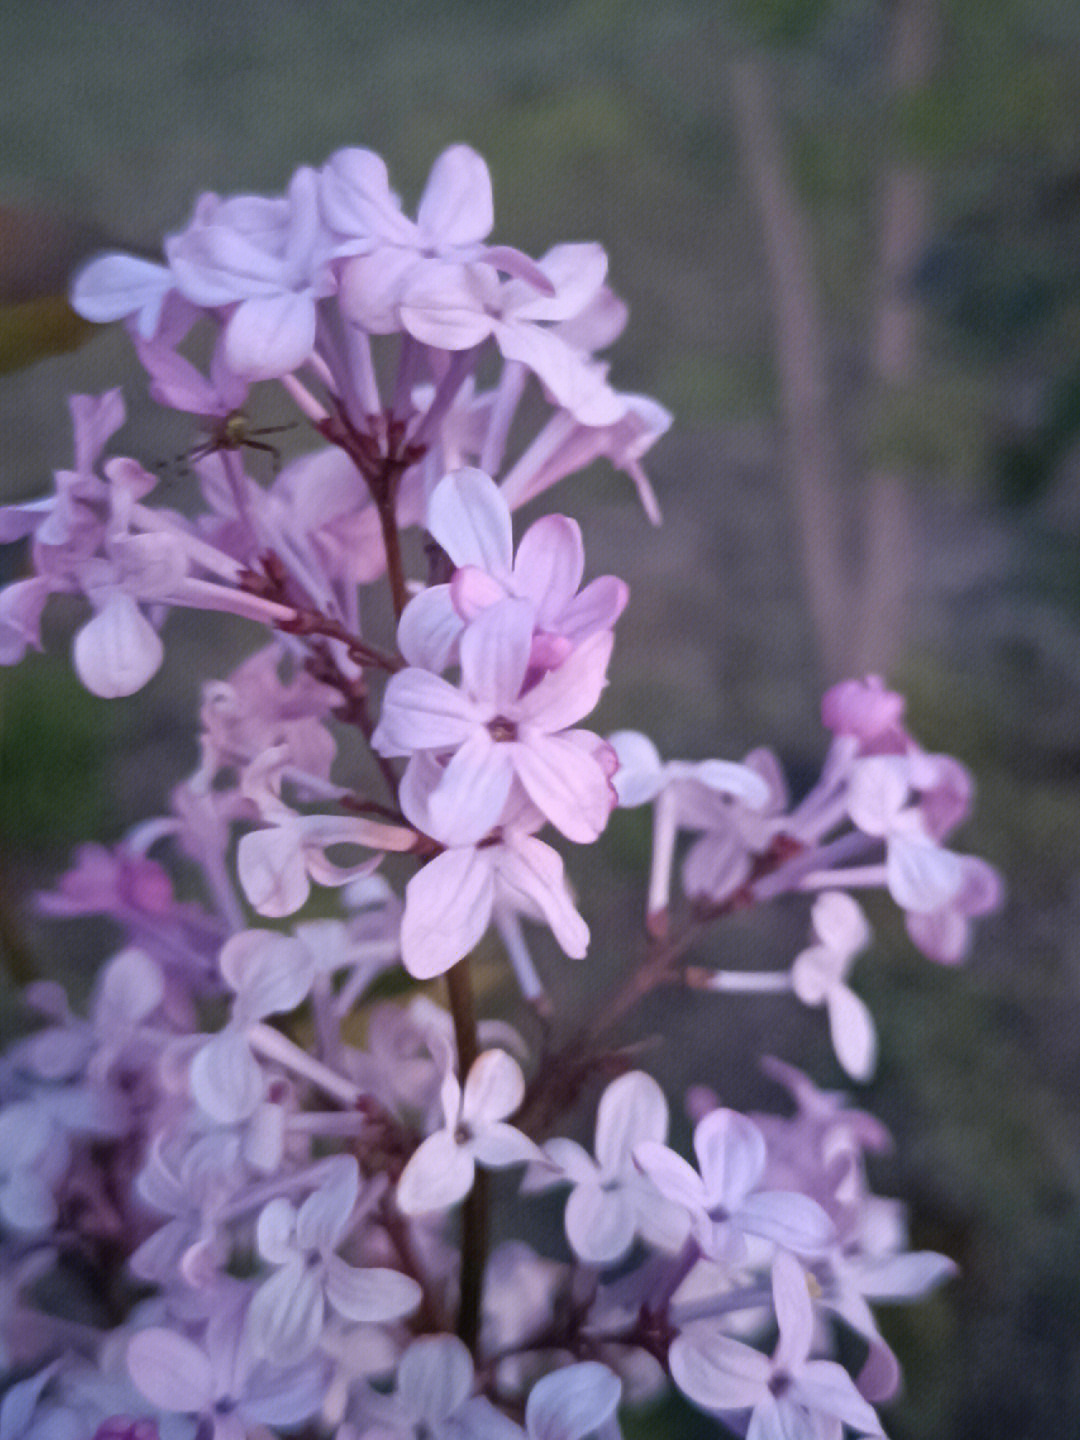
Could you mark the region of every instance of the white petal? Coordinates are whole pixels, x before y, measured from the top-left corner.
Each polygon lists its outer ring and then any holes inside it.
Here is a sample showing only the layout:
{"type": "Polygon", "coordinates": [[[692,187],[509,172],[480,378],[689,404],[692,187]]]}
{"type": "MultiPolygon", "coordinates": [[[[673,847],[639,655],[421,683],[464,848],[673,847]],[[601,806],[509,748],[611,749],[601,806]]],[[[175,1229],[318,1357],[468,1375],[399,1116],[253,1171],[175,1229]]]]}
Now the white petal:
{"type": "Polygon", "coordinates": [[[524,1078],[518,1063],[503,1050],[487,1050],[479,1055],[470,1068],[464,1086],[461,1117],[466,1124],[478,1128],[494,1121],[501,1121],[516,1111],[524,1097],[524,1078]]]}
{"type": "Polygon", "coordinates": [[[482,241],[489,233],[494,223],[491,183],[487,165],[479,154],[468,146],[459,144],[448,148],[435,161],[417,211],[417,222],[430,244],[440,246],[468,246],[482,241]]]}
{"type": "Polygon", "coordinates": [[[834,1051],[839,1062],[846,1072],[856,1081],[868,1081],[872,1075],[876,1064],[877,1046],[876,1030],[871,1014],[860,998],[846,986],[838,985],[831,990],[828,999],[828,1010],[830,1030],[834,1051]]]}
{"type": "Polygon", "coordinates": [[[510,830],[505,832],[502,846],[492,848],[499,890],[517,908],[528,914],[534,910],[549,926],[558,944],[570,958],[581,959],[587,952],[590,937],[588,927],[576,909],[566,882],[562,859],[554,849],[534,837],[510,830]]]}
{"type": "Polygon", "coordinates": [[[164,652],[160,637],[131,596],[119,590],[114,590],[96,615],[80,629],[74,640],[73,653],[75,667],[83,684],[94,694],[107,699],[131,695],[143,687],[161,666],[164,652]]]}
{"type": "Polygon", "coordinates": [[[850,895],[839,891],[826,891],[817,898],[812,909],[812,922],[819,940],[830,949],[846,956],[855,955],[869,943],[871,936],[870,927],[860,906],[850,895]]]}
{"type": "Polygon", "coordinates": [[[622,1390],[622,1382],[608,1367],[597,1362],[583,1362],[561,1368],[543,1378],[534,1385],[526,1405],[526,1426],[530,1440],[581,1440],[604,1424],[615,1413],[622,1390]]]}
{"type": "Polygon", "coordinates": [[[889,843],[886,864],[888,888],[894,900],[905,910],[916,913],[931,913],[943,909],[959,893],[963,880],[963,869],[959,856],[936,845],[931,840],[916,836],[894,835],[889,843]]]}
{"type": "Polygon", "coordinates": [[[256,1245],[261,1256],[273,1264],[283,1264],[295,1254],[295,1229],[296,1213],[295,1208],[285,1197],[277,1197],[264,1206],[260,1212],[256,1227],[256,1245]]]}
{"type": "Polygon", "coordinates": [[[494,481],[480,470],[465,468],[449,474],[435,487],[428,504],[427,528],[456,566],[474,565],[498,578],[509,577],[512,561],[512,523],[509,507],[494,481]]]}
{"type": "Polygon", "coordinates": [[[297,369],[309,358],[315,346],[316,314],[314,299],[308,294],[283,293],[244,300],[229,321],[224,336],[225,357],[230,368],[235,374],[251,380],[262,380],[280,377],[297,369]]]}
{"type": "Polygon", "coordinates": [[[263,1072],[242,1035],[227,1029],[213,1038],[195,1054],[190,1067],[190,1085],[192,1096],[205,1112],[221,1124],[230,1124],[249,1118],[262,1100],[265,1088],[263,1072]]]}
{"type": "Polygon", "coordinates": [[[373,748],[384,756],[408,755],[423,750],[439,751],[457,749],[487,717],[468,696],[446,681],[428,671],[410,667],[392,676],[385,691],[380,719],[372,739],[373,748]]]}
{"type": "Polygon", "coordinates": [[[471,1189],[475,1178],[475,1163],[448,1131],[440,1131],[425,1140],[410,1159],[401,1175],[396,1194],[397,1206],[406,1215],[423,1214],[447,1209],[465,1197],[471,1189]]]}
{"type": "Polygon", "coordinates": [[[801,1367],[809,1355],[813,1338],[814,1316],[807,1275],[803,1268],[793,1256],[781,1250],[773,1263],[772,1282],[773,1301],[779,1329],[780,1337],[773,1361],[775,1368],[790,1372],[801,1367]]]}
{"type": "Polygon", "coordinates": [[[771,1365],[765,1355],[716,1331],[715,1326],[702,1323],[689,1326],[671,1344],[668,1357],[672,1377],[679,1389],[691,1399],[708,1409],[723,1410],[740,1410],[752,1407],[767,1397],[771,1365]]]}
{"type": "Polygon", "coordinates": [[[629,1249],[635,1236],[635,1211],[628,1198],[620,1189],[604,1190],[598,1185],[578,1185],[568,1199],[565,1216],[567,1238],[578,1257],[587,1264],[604,1265],[618,1261],[629,1249]]]}
{"type": "Polygon", "coordinates": [[[399,624],[397,638],[400,651],[410,666],[422,668],[440,674],[449,664],[463,628],[463,622],[453,604],[449,585],[435,585],[421,592],[406,605],[399,624]]]}
{"type": "Polygon", "coordinates": [[[569,738],[557,735],[530,734],[527,741],[513,745],[515,769],[524,789],[536,806],[566,838],[577,843],[592,843],[603,830],[613,805],[614,793],[603,769],[595,758],[569,738]]]}
{"type": "Polygon", "coordinates": [[[328,1256],[326,1263],[325,1280],[327,1297],[331,1305],[346,1319],[371,1323],[385,1323],[400,1318],[416,1309],[422,1297],[421,1287],[414,1279],[397,1271],[385,1268],[362,1269],[349,1265],[335,1256],[328,1256]]]}
{"type": "Polygon", "coordinates": [[[536,604],[540,625],[547,627],[553,623],[576,594],[584,572],[584,550],[580,528],[576,521],[561,515],[549,515],[542,518],[529,527],[519,544],[513,570],[516,591],[536,604]]]}
{"type": "Polygon", "coordinates": [[[419,979],[429,979],[444,972],[471,950],[484,934],[491,917],[495,885],[492,867],[485,852],[466,847],[446,851],[431,861],[407,883],[401,935],[402,962],[409,974],[419,979]]]}
{"type": "Polygon", "coordinates": [[[411,1417],[436,1425],[449,1417],[468,1399],[473,1387],[474,1367],[466,1345],[454,1336],[440,1335],[420,1339],[413,1342],[400,1361],[397,1376],[397,1389],[411,1417]]]}
{"type": "Polygon", "coordinates": [[[606,672],[613,644],[613,634],[606,632],[591,637],[576,648],[561,666],[545,675],[523,698],[521,714],[531,722],[548,733],[563,730],[575,724],[594,709],[606,683],[606,672]]]}
{"type": "Polygon", "coordinates": [[[700,1121],[694,1132],[694,1145],[704,1182],[712,1203],[720,1202],[730,1211],[735,1210],[757,1183],[764,1169],[766,1161],[766,1146],[763,1136],[753,1121],[733,1110],[721,1108],[711,1112],[700,1121]]]}
{"type": "Polygon", "coordinates": [[[496,743],[485,729],[478,728],[453,756],[428,801],[431,818],[437,828],[436,833],[461,846],[473,845],[485,837],[500,822],[514,777],[514,762],[508,746],[496,743]]]}
{"type": "Polygon", "coordinates": [[[664,771],[660,756],[653,741],[641,732],[631,731],[618,731],[607,737],[619,760],[619,768],[613,780],[621,807],[632,808],[653,800],[664,783],[664,771]]]}
{"type": "Polygon", "coordinates": [[[310,882],[302,849],[299,827],[294,824],[283,824],[250,832],[240,838],[237,855],[237,867],[240,883],[250,903],[260,914],[273,918],[292,914],[304,904],[310,892],[310,882]]]}
{"type": "Polygon", "coordinates": [[[642,1071],[633,1071],[619,1077],[608,1085],[599,1101],[596,1131],[596,1154],[602,1170],[608,1177],[627,1173],[632,1170],[632,1152],[636,1144],[646,1141],[662,1142],[666,1139],[669,1117],[667,1102],[662,1089],[652,1077],[642,1071]]]}
{"type": "Polygon", "coordinates": [[[140,331],[146,339],[154,333],[164,299],[175,283],[168,267],[122,253],[100,255],[77,273],[72,289],[71,304],[78,314],[94,323],[107,323],[141,312],[140,331]]]}
{"type": "Polygon", "coordinates": [[[303,1257],[298,1255],[283,1266],[258,1288],[248,1308],[245,1324],[254,1352],[280,1364],[304,1359],[314,1350],[321,1334],[325,1316],[325,1305],[321,1274],[306,1267],[303,1257]]]}
{"type": "Polygon", "coordinates": [[[813,1361],[804,1366],[795,1379],[794,1394],[812,1410],[830,1417],[834,1417],[864,1436],[883,1436],[884,1432],[875,1411],[859,1393],[849,1374],[837,1363],[828,1361],[813,1361]]]}
{"type": "Polygon", "coordinates": [[[128,1345],[126,1355],[129,1374],[137,1389],[154,1405],[165,1411],[196,1414],[209,1408],[214,1398],[213,1376],[209,1360],[201,1349],[183,1336],[162,1328],[153,1327],[135,1333],[128,1345]]]}
{"type": "Polygon", "coordinates": [[[809,1197],[795,1192],[763,1191],[754,1193],[744,1200],[735,1217],[738,1227],[744,1231],[772,1241],[787,1250],[801,1255],[816,1256],[823,1254],[835,1237],[835,1229],[826,1211],[809,1197]]]}
{"type": "Polygon", "coordinates": [[[298,1244],[303,1251],[328,1251],[336,1246],[344,1234],[356,1203],[359,1187],[359,1172],[356,1160],[352,1156],[342,1155],[335,1158],[332,1172],[315,1191],[302,1203],[297,1216],[296,1232],[298,1244]]]}

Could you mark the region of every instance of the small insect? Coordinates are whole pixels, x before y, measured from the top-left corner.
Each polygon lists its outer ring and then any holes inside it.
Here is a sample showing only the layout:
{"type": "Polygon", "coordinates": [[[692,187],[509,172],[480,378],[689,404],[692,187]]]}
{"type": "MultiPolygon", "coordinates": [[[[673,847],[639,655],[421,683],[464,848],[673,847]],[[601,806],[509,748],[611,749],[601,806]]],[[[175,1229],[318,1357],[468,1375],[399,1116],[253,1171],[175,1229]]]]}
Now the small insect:
{"type": "Polygon", "coordinates": [[[187,451],[182,458],[190,463],[222,451],[238,451],[246,448],[270,454],[273,459],[275,472],[280,465],[281,455],[276,446],[265,441],[263,437],[283,433],[296,427],[294,422],[278,425],[253,428],[250,419],[242,409],[235,409],[220,417],[206,417],[212,425],[206,438],[187,451]]]}
{"type": "Polygon", "coordinates": [[[172,462],[161,461],[154,467],[160,471],[167,468],[171,463],[179,466],[181,474],[189,473],[189,467],[195,462],[217,453],[232,452],[248,449],[270,454],[275,475],[281,465],[281,454],[278,448],[266,440],[266,436],[279,434],[296,428],[296,422],[278,425],[253,427],[249,416],[242,409],[234,409],[223,415],[206,415],[199,417],[206,432],[205,437],[189,449],[176,456],[172,462]]]}

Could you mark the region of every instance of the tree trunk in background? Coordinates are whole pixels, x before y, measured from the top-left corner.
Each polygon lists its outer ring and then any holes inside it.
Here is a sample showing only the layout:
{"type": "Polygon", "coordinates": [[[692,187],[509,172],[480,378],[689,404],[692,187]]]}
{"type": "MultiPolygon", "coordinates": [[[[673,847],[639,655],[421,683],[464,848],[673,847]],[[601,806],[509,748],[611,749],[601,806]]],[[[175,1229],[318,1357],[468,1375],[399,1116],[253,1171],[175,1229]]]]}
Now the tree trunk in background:
{"type": "Polygon", "coordinates": [[[811,258],[807,223],[791,182],[764,71],[756,61],[742,61],[730,68],[730,84],[738,145],[760,217],[772,295],[785,445],[785,470],[791,493],[812,627],[827,679],[836,679],[844,672],[850,635],[850,579],[844,567],[839,448],[829,386],[828,346],[811,258]]]}
{"type": "MultiPolygon", "coordinates": [[[[929,231],[929,180],[924,166],[910,163],[891,166],[884,173],[881,199],[880,248],[875,285],[876,311],[870,341],[870,365],[875,401],[894,399],[917,377],[920,307],[911,290],[911,275],[927,243],[929,231]]],[[[863,528],[861,582],[856,603],[858,615],[857,640],[852,658],[855,672],[888,671],[903,649],[907,626],[911,579],[915,571],[915,538],[909,481],[896,462],[875,467],[868,476],[863,528]]],[[[894,98],[925,84],[934,66],[938,39],[938,0],[901,0],[895,6],[890,54],[890,82],[894,98]]]]}
{"type": "MultiPolygon", "coordinates": [[[[790,488],[812,626],[827,681],[875,670],[887,673],[904,649],[915,553],[911,497],[907,477],[896,463],[874,466],[856,496],[858,544],[854,558],[849,554],[837,414],[830,395],[829,344],[812,259],[808,220],[793,187],[763,65],[743,60],[730,68],[730,85],[738,145],[760,219],[772,295],[785,447],[785,472],[790,488]]],[[[919,305],[911,293],[910,278],[929,237],[929,184],[924,165],[902,163],[886,167],[882,182],[879,253],[872,290],[873,313],[869,343],[870,405],[887,404],[911,385],[917,374],[919,305]]],[[[888,84],[893,97],[925,84],[933,68],[937,46],[939,0],[894,0],[888,84]]]]}

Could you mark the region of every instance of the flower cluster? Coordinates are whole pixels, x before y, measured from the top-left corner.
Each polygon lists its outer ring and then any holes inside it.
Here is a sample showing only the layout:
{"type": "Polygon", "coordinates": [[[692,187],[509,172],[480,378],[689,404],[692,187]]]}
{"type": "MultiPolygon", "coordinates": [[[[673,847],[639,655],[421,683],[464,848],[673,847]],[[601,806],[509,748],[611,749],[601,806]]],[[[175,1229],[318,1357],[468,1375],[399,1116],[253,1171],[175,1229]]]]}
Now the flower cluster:
{"type": "Polygon", "coordinates": [[[879,886],[901,907],[916,946],[946,964],[967,952],[970,920],[998,904],[1001,883],[988,864],[945,847],[970,807],[972,782],[958,761],[924,751],[904,726],[903,701],[875,677],[834,686],[822,709],[832,739],[818,783],[793,804],[775,755],[664,762],[646,735],[589,730],[629,591],[618,576],[587,577],[582,534],[573,518],[548,513],[513,540],[513,511],[601,456],[629,474],[651,520],[660,516],[640,460],[670,419],[654,400],[616,392],[598,358],[626,320],[598,245],[559,245],[538,260],[490,241],[491,183],[481,157],[459,145],[439,157],[412,220],[372,152],[348,149],[294,176],[282,198],[201,196],[189,226],[165,240],[163,262],[105,254],[76,276],[73,304],[89,320],[126,322],[158,404],[200,417],[205,432],[186,457],[196,478],[183,508],[151,502],[159,477],[128,456],[102,458],[125,418],[120,392],[73,398],[74,460],[49,497],[0,509],[0,539],[27,542],[31,573],[0,592],[0,661],[39,646],[43,607],[54,593],[82,596],[90,608],[73,641],[75,671],[95,695],[131,695],[159,670],[170,609],[216,610],[262,626],[261,649],[202,693],[199,763],[167,807],[112,849],[88,845],[39,906],[49,915],[108,917],[121,939],[100,969],[84,1015],[49,981],[26,990],[40,1025],[0,1057],[0,1352],[17,1377],[0,1400],[0,1440],[61,1433],[70,1440],[233,1439],[295,1429],[340,1440],[614,1440],[621,1411],[674,1387],[731,1431],[761,1440],[883,1434],[875,1405],[896,1393],[900,1371],[869,1307],[924,1295],[953,1271],[947,1258],[907,1250],[902,1208],[871,1193],[864,1157],[889,1142],[878,1123],[777,1060],[766,1065],[795,1103],[792,1117],[741,1115],[704,1087],[690,1094],[694,1162],[670,1145],[668,1099],[611,1036],[624,1015],[663,985],[734,995],[782,991],[826,1011],[839,1063],[857,1080],[874,1069],[874,1022],[847,979],[871,932],[852,891],[879,886]],[[556,1016],[526,931],[542,926],[573,961],[593,943],[564,867],[564,846],[595,843],[615,808],[652,804],[654,844],[641,951],[591,1017],[556,1016]],[[728,971],[688,963],[725,915],[784,897],[803,897],[810,939],[786,970],[728,971]],[[526,1023],[476,1017],[469,956],[493,929],[523,995],[526,1023]],[[565,1195],[565,1245],[545,1256],[513,1234],[490,1236],[488,1197],[497,1182],[527,1231],[536,1193],[565,1195]],[[276,395],[310,428],[315,445],[287,463],[245,411],[254,386],[276,395]],[[832,1358],[837,1323],[862,1339],[856,1377],[832,1358]],[[565,1133],[584,1100],[596,1102],[593,1152],[565,1133]],[[179,898],[174,867],[199,876],[198,898],[179,898]],[[367,762],[338,757],[344,732],[361,738],[367,762]],[[446,1009],[417,983],[444,977],[446,1009]]]}

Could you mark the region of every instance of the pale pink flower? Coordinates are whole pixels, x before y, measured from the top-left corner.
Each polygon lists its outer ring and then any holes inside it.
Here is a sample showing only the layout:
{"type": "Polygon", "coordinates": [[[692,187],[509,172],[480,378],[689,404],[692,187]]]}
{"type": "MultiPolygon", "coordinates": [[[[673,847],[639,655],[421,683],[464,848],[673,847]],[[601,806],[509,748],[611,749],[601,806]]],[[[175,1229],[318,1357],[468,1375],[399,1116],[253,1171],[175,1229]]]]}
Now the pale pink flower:
{"type": "Polygon", "coordinates": [[[681,1391],[698,1404],[711,1411],[750,1412],[747,1440],[789,1440],[839,1434],[838,1426],[846,1424],[863,1436],[884,1436],[874,1409],[862,1398],[850,1376],[835,1362],[809,1359],[815,1322],[806,1274],[795,1258],[781,1251],[774,1260],[772,1280],[773,1301],[781,1336],[771,1358],[724,1334],[713,1323],[701,1322],[687,1326],[672,1344],[668,1355],[672,1376],[681,1391]]]}
{"type": "Polygon", "coordinates": [[[667,1138],[668,1104],[657,1082],[644,1072],[634,1071],[617,1078],[606,1089],[598,1105],[594,1159],[575,1141],[559,1137],[546,1142],[543,1152],[562,1173],[560,1178],[538,1169],[531,1188],[569,1180],[573,1187],[565,1211],[566,1235],[576,1255],[587,1264],[604,1265],[616,1262],[627,1252],[638,1234],[650,1245],[674,1252],[689,1233],[689,1221],[685,1208],[664,1198],[633,1160],[635,1147],[649,1141],[660,1144],[667,1138]]]}
{"type": "Polygon", "coordinates": [[[448,755],[446,769],[429,799],[432,816],[463,845],[480,840],[499,822],[516,780],[541,813],[569,839],[586,844],[596,839],[605,826],[615,799],[606,769],[596,755],[597,738],[570,728],[596,706],[604,683],[613,640],[609,632],[594,635],[577,647],[558,669],[546,673],[535,685],[524,689],[532,652],[535,609],[530,601],[509,598],[489,606],[466,629],[461,639],[461,682],[458,687],[425,670],[412,666],[392,676],[384,695],[382,713],[371,743],[382,756],[448,755]]]}
{"type": "Polygon", "coordinates": [[[856,955],[869,943],[871,933],[862,910],[850,896],[840,891],[826,891],[817,898],[812,909],[812,921],[815,943],[796,956],[792,969],[792,987],[797,998],[808,1006],[826,1006],[834,1051],[843,1068],[856,1080],[867,1080],[873,1072],[876,1056],[876,1036],[872,1017],[864,1004],[844,981],[856,955]]]}
{"type": "Polygon", "coordinates": [[[403,614],[398,636],[400,649],[410,664],[440,672],[454,659],[463,627],[490,605],[512,596],[533,602],[535,613],[530,670],[556,668],[575,646],[596,633],[611,629],[627,603],[628,589],[616,576],[601,576],[579,591],[584,569],[584,552],[579,525],[569,517],[554,515],[541,518],[526,531],[514,555],[510,509],[496,484],[480,470],[464,468],[442,478],[429,499],[426,526],[457,568],[450,584],[430,587],[412,600],[403,614]]]}
{"type": "Polygon", "coordinates": [[[415,1215],[447,1209],[465,1197],[473,1187],[477,1163],[486,1167],[501,1168],[542,1158],[542,1152],[524,1134],[505,1122],[519,1107],[524,1096],[524,1078],[517,1062],[502,1050],[483,1051],[470,1068],[463,1089],[452,1069],[448,1067],[440,1092],[444,1126],[424,1140],[406,1165],[396,1191],[397,1206],[406,1214],[415,1215]]]}
{"type": "Polygon", "coordinates": [[[823,1253],[833,1235],[832,1223],[822,1207],[806,1196],[792,1191],[767,1191],[759,1189],[765,1171],[767,1156],[765,1140],[754,1122],[735,1111],[720,1108],[703,1117],[694,1130],[694,1149],[699,1163],[700,1173],[674,1151],[652,1139],[635,1146],[634,1159],[663,1196],[686,1209],[703,1254],[723,1264],[738,1262],[743,1256],[746,1235],[757,1236],[807,1256],[823,1253]]]}

